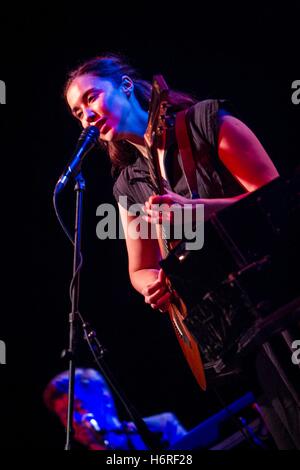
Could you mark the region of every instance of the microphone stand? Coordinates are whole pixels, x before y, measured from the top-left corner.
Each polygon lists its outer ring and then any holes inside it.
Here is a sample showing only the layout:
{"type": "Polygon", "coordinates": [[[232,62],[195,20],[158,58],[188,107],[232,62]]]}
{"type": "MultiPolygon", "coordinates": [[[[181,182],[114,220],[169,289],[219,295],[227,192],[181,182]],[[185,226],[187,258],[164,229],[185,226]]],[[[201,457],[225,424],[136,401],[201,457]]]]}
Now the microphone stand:
{"type": "Polygon", "coordinates": [[[117,384],[116,381],[103,358],[105,351],[106,351],[100,343],[95,332],[88,323],[85,322],[80,313],[79,312],[79,317],[82,323],[82,327],[84,331],[84,336],[89,346],[96,363],[100,371],[111,388],[114,392],[116,396],[123,405],[132,421],[135,425],[137,431],[148,448],[148,449],[153,451],[162,450],[162,446],[159,437],[149,429],[140,415],[134,407],[128,400],[117,384]]]}
{"type": "Polygon", "coordinates": [[[75,187],[76,195],[75,231],[74,238],[74,245],[72,291],[72,305],[71,312],[69,315],[69,342],[68,349],[66,354],[69,364],[68,400],[65,450],[71,450],[73,434],[74,434],[73,425],[74,397],[75,371],[75,350],[77,338],[77,319],[76,317],[79,311],[80,276],[81,252],[82,211],[83,205],[83,192],[85,189],[85,181],[80,171],[75,177],[76,183],[75,187]]]}
{"type": "Polygon", "coordinates": [[[103,360],[104,350],[96,336],[95,331],[91,329],[88,323],[84,321],[79,311],[80,275],[80,270],[82,261],[81,248],[81,242],[83,202],[83,193],[86,187],[84,179],[80,170],[75,177],[76,183],[75,187],[76,195],[75,229],[74,240],[73,271],[73,276],[71,286],[71,312],[69,315],[69,342],[68,349],[64,355],[68,359],[69,365],[68,378],[69,376],[68,389],[68,400],[65,450],[71,450],[74,432],[73,425],[74,403],[75,367],[75,357],[78,332],[78,320],[80,320],[84,333],[84,337],[87,341],[99,369],[127,411],[130,417],[136,426],[137,431],[146,445],[151,450],[160,450],[162,446],[160,445],[159,438],[149,430],[147,426],[139,414],[120,390],[103,360]]]}

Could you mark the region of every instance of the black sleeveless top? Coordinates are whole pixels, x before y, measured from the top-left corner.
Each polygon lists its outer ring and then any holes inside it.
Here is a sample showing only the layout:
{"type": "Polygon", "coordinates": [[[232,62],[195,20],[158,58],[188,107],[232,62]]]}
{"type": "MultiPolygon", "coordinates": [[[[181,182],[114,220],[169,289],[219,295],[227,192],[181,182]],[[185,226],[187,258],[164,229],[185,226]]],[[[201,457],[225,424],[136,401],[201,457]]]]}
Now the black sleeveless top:
{"type": "MultiPolygon", "coordinates": [[[[187,114],[188,131],[195,161],[197,176],[198,193],[201,198],[218,198],[235,196],[246,191],[223,164],[218,156],[218,144],[219,118],[223,112],[227,114],[233,113],[231,106],[226,100],[205,100],[197,103],[188,109],[187,114]]],[[[114,184],[113,191],[114,196],[118,202],[120,196],[127,196],[128,207],[137,203],[144,204],[153,192],[146,158],[138,152],[138,156],[135,162],[123,169],[114,184]]],[[[168,180],[167,185],[171,190],[185,197],[189,197],[189,191],[183,171],[181,157],[176,144],[168,150],[165,163],[168,180]]]]}

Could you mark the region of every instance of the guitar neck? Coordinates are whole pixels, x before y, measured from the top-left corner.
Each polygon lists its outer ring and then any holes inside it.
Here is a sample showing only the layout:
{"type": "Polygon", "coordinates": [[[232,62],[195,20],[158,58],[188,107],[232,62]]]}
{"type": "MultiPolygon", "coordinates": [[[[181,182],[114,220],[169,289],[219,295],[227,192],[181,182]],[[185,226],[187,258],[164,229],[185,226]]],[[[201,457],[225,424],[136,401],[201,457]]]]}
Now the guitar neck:
{"type": "MultiPolygon", "coordinates": [[[[147,161],[150,175],[155,195],[162,195],[166,193],[164,177],[166,178],[164,167],[164,159],[168,148],[175,138],[174,125],[175,120],[173,113],[170,113],[169,89],[164,79],[161,75],[156,75],[153,80],[152,89],[152,93],[149,108],[148,124],[144,136],[144,140],[147,152],[147,161]]],[[[166,231],[163,224],[158,226],[158,238],[162,255],[165,257],[169,254],[169,241],[166,235],[166,231]]]]}
{"type": "MultiPolygon", "coordinates": [[[[165,194],[165,190],[162,176],[160,171],[158,157],[157,159],[153,158],[153,154],[150,150],[146,144],[148,157],[147,161],[150,175],[150,176],[154,190],[155,195],[160,195],[165,194]]],[[[160,248],[161,253],[164,259],[166,258],[170,251],[169,249],[169,245],[163,225],[158,224],[156,227],[158,240],[160,248]]]]}
{"type": "Polygon", "coordinates": [[[161,172],[158,154],[157,151],[151,151],[147,145],[146,144],[147,152],[147,157],[148,155],[147,162],[151,180],[154,190],[155,194],[160,195],[162,195],[166,193],[164,182],[161,172]]]}

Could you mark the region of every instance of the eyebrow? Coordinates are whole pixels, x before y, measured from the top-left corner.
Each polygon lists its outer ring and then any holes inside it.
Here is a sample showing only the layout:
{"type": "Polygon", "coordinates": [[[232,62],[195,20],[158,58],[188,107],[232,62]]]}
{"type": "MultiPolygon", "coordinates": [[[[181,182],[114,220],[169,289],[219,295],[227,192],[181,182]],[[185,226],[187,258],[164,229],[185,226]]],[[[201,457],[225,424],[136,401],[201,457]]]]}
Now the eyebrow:
{"type": "MultiPolygon", "coordinates": [[[[85,102],[89,93],[96,91],[98,91],[102,90],[95,87],[92,87],[85,91],[82,96],[81,99],[82,102],[85,102]]],[[[73,115],[76,115],[76,112],[80,109],[79,106],[75,106],[71,111],[73,115]]]]}

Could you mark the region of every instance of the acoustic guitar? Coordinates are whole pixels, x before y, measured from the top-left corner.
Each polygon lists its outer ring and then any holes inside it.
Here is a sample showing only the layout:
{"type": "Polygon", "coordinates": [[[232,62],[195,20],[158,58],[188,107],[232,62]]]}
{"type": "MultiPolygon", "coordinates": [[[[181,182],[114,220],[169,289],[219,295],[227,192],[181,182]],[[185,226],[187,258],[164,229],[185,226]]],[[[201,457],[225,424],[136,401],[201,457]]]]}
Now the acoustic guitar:
{"type": "MultiPolygon", "coordinates": [[[[166,193],[165,185],[163,176],[163,164],[167,150],[174,137],[174,126],[175,120],[174,113],[171,113],[171,105],[169,95],[169,89],[162,75],[155,75],[153,78],[151,99],[150,100],[147,127],[144,137],[148,157],[147,160],[150,176],[154,190],[154,194],[158,195],[162,195],[166,193]]],[[[178,340],[184,355],[194,376],[202,390],[206,390],[206,381],[203,364],[201,358],[198,345],[193,336],[191,335],[183,321],[187,315],[187,309],[183,301],[173,288],[167,278],[168,288],[172,294],[171,301],[168,307],[168,312],[178,340]]],[[[175,240],[167,239],[163,224],[157,224],[157,235],[162,258],[166,258],[171,250],[176,244],[175,240]]]]}

